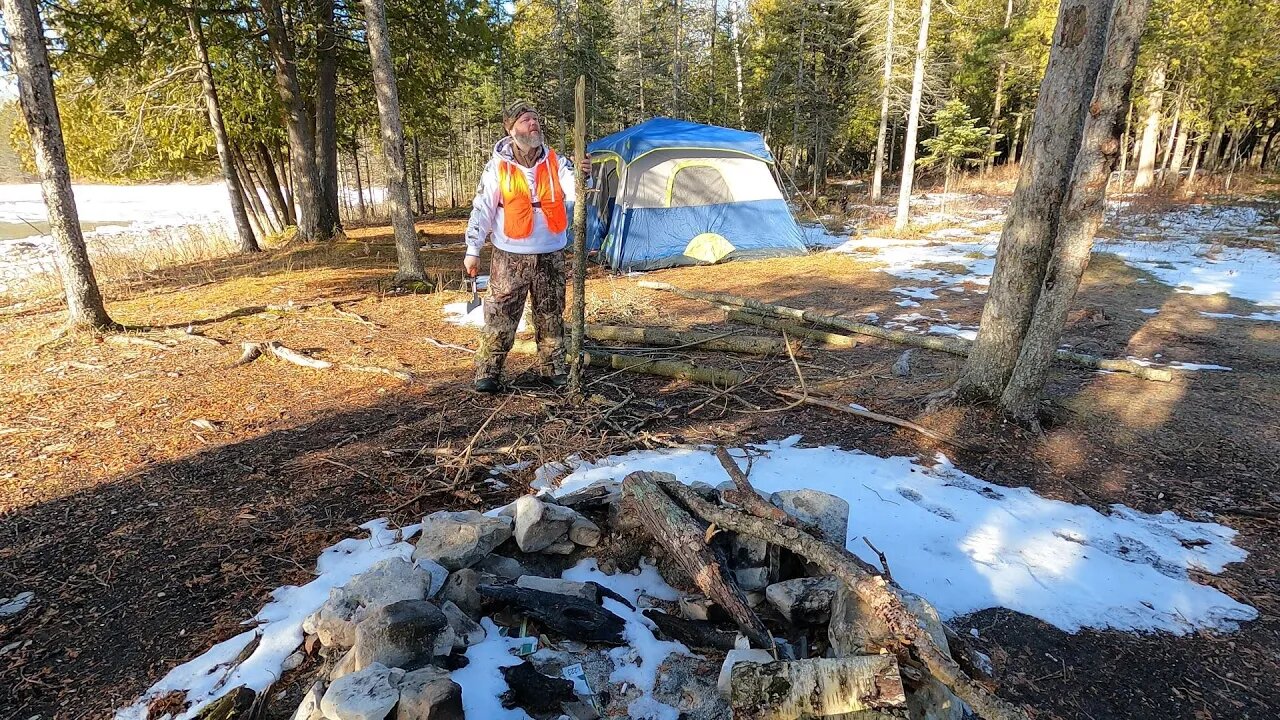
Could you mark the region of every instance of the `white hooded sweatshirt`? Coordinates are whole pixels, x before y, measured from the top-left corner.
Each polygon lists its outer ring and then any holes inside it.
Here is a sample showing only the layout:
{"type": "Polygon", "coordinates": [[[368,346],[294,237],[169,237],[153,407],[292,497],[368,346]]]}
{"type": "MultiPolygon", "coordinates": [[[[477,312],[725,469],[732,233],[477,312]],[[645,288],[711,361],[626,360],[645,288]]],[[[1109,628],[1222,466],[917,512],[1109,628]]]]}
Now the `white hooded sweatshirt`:
{"type": "MultiPolygon", "coordinates": [[[[530,236],[522,239],[509,239],[504,232],[505,210],[500,204],[499,167],[503,160],[510,162],[523,170],[532,199],[536,202],[536,167],[525,167],[515,160],[512,137],[506,137],[498,142],[481,176],[465,236],[468,256],[478,256],[488,236],[492,233],[494,246],[505,251],[518,254],[538,254],[558,251],[566,247],[568,230],[557,233],[550,231],[542,208],[535,208],[533,229],[530,236]]],[[[566,198],[566,211],[571,223],[576,189],[573,163],[570,159],[557,153],[559,181],[566,198]]],[[[544,145],[539,156],[538,164],[546,160],[548,148],[544,145]]]]}

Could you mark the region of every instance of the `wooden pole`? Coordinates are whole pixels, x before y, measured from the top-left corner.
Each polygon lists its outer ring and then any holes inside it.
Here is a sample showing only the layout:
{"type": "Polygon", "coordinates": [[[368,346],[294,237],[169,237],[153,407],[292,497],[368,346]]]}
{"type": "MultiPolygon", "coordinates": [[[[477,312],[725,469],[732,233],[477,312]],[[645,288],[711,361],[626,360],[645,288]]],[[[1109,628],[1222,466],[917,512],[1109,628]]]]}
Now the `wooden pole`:
{"type": "Polygon", "coordinates": [[[581,387],[583,362],[582,353],[585,319],[585,288],[586,234],[586,180],[584,169],[586,158],[586,131],[585,76],[580,74],[575,87],[575,145],[574,149],[575,199],[573,222],[574,233],[573,298],[569,352],[570,362],[569,392],[571,396],[579,394],[581,387]]]}

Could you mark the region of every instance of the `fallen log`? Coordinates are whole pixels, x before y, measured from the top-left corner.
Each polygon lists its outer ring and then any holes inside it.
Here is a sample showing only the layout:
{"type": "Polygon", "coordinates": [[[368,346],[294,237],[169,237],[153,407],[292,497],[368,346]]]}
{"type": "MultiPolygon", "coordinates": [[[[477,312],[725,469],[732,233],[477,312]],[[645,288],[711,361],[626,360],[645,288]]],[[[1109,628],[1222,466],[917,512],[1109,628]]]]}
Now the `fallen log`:
{"type": "MultiPolygon", "coordinates": [[[[739,384],[745,379],[742,372],[702,367],[683,362],[658,360],[593,351],[584,351],[583,356],[584,362],[591,366],[609,369],[629,371],[691,381],[723,388],[739,384]]],[[[518,340],[513,346],[511,352],[523,354],[534,354],[538,351],[535,342],[527,340],[518,340]]]]}
{"type": "Polygon", "coordinates": [[[850,336],[831,333],[806,327],[770,316],[738,310],[726,308],[726,319],[784,332],[793,337],[801,337],[820,342],[829,347],[845,349],[856,347],[859,343],[858,339],[850,336]]]}
{"type": "MultiPolygon", "coordinates": [[[[787,350],[785,342],[779,338],[690,331],[679,331],[663,328],[617,326],[613,325],[587,324],[586,336],[597,341],[621,342],[660,347],[676,347],[757,355],[785,354],[787,350]]],[[[799,351],[799,347],[793,347],[793,351],[799,351]]]]}
{"type": "Polygon", "coordinates": [[[165,351],[173,349],[173,346],[156,340],[136,335],[111,335],[106,337],[106,342],[113,345],[126,346],[132,345],[146,348],[154,350],[161,350],[165,351]]]}
{"type": "Polygon", "coordinates": [[[706,621],[691,620],[672,615],[654,609],[644,610],[643,614],[654,623],[663,634],[669,638],[680,642],[691,648],[720,650],[725,651],[734,649],[737,636],[736,632],[721,629],[706,621]]]}
{"type": "Polygon", "coordinates": [[[908,420],[854,407],[850,405],[805,395],[787,390],[776,389],[772,391],[781,396],[808,404],[821,407],[912,430],[930,438],[970,452],[985,452],[987,448],[970,444],[942,434],[908,420]]]}
{"type": "Polygon", "coordinates": [[[599,643],[617,646],[627,644],[623,632],[625,625],[623,619],[606,609],[581,597],[512,586],[478,585],[477,592],[482,596],[507,603],[516,610],[535,619],[557,634],[565,638],[582,642],[599,643]]]}
{"type": "Polygon", "coordinates": [[[705,542],[706,527],[687,513],[658,485],[658,481],[675,478],[668,474],[640,471],[628,475],[623,482],[623,498],[648,532],[668,553],[701,591],[724,609],[756,647],[774,650],[771,634],[749,605],[720,554],[705,542]]]}
{"type": "Polygon", "coordinates": [[[398,370],[376,366],[369,366],[346,363],[340,365],[341,369],[349,371],[376,374],[380,374],[392,377],[403,382],[411,382],[413,378],[411,374],[405,371],[398,370]]]}
{"type": "MultiPolygon", "coordinates": [[[[685,298],[749,309],[759,313],[794,319],[905,344],[967,357],[972,343],[959,337],[919,335],[853,321],[835,314],[771,304],[748,298],[725,294],[686,290],[663,282],[639,281],[639,286],[673,293],[685,298]]],[[[1089,368],[1128,373],[1151,381],[1170,382],[1173,376],[1168,370],[1146,367],[1128,360],[1107,359],[1064,350],[1056,350],[1055,357],[1060,360],[1089,368]]]]}
{"type": "Polygon", "coordinates": [[[670,474],[639,472],[628,476],[624,483],[637,475],[644,475],[645,483],[656,484],[702,521],[714,523],[721,528],[761,539],[784,548],[808,560],[847,584],[854,593],[885,620],[887,626],[902,643],[905,656],[920,663],[938,680],[949,688],[985,720],[1028,720],[1024,710],[996,696],[966,675],[951,656],[938,647],[923,628],[923,624],[906,606],[897,590],[879,575],[868,573],[847,549],[823,541],[796,528],[781,526],[763,519],[708,503],[670,474]]]}
{"type": "Polygon", "coordinates": [[[801,718],[833,716],[862,711],[906,707],[906,698],[896,657],[890,654],[839,658],[821,658],[763,663],[741,662],[733,666],[731,673],[731,699],[735,719],[752,720],[797,720],[801,718]]]}
{"type": "Polygon", "coordinates": [[[715,450],[714,454],[734,484],[736,489],[722,493],[728,501],[742,508],[753,515],[779,523],[793,526],[797,524],[794,518],[781,509],[765,501],[750,484],[746,476],[724,446],[718,446],[715,450]]]}
{"type": "Polygon", "coordinates": [[[548,676],[538,672],[532,663],[526,660],[518,665],[500,668],[509,689],[503,693],[500,699],[504,708],[513,709],[518,707],[530,713],[559,715],[563,703],[576,700],[573,683],[562,678],[548,676]]]}

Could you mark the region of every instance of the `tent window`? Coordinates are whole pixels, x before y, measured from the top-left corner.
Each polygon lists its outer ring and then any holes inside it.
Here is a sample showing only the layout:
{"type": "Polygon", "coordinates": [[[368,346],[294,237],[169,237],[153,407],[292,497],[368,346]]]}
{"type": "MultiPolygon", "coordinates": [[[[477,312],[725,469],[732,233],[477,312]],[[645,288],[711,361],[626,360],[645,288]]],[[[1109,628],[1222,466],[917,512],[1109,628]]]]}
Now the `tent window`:
{"type": "Polygon", "coordinates": [[[614,206],[616,202],[619,182],[618,164],[615,160],[605,163],[602,169],[607,167],[602,174],[598,175],[597,190],[594,200],[594,210],[597,214],[601,236],[608,232],[614,206]]]}
{"type": "Polygon", "coordinates": [[[673,170],[667,201],[667,207],[682,207],[729,203],[734,201],[729,187],[719,170],[713,166],[700,164],[678,167],[673,170]]]}

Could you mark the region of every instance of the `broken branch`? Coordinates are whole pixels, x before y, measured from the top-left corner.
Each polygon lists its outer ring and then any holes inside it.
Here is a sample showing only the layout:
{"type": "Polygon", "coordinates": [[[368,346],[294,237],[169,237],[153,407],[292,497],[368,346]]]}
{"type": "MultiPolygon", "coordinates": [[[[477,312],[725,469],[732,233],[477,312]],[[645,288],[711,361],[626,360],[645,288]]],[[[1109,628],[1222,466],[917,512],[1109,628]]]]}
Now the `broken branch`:
{"type": "Polygon", "coordinates": [[[824,399],[804,396],[789,390],[774,389],[775,394],[808,404],[846,413],[912,430],[930,438],[970,452],[984,452],[985,448],[978,447],[947,436],[924,427],[908,420],[863,409],[856,408],[850,405],[824,399]]]}

